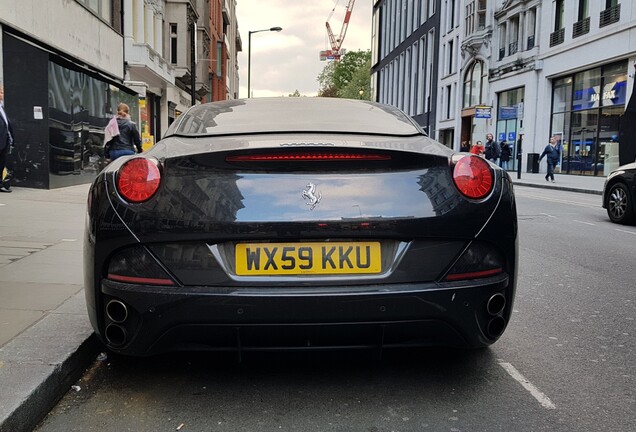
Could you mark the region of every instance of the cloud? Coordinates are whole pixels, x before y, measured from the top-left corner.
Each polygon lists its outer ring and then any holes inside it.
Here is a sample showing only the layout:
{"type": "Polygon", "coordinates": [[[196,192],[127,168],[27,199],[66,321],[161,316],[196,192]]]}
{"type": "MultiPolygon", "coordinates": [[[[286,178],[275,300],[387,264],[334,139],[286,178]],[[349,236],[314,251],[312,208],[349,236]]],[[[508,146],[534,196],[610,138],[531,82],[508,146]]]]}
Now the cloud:
{"type": "MultiPolygon", "coordinates": [[[[240,97],[247,97],[249,32],[278,26],[284,29],[280,32],[266,32],[251,34],[251,89],[254,97],[285,96],[297,90],[303,95],[316,96],[319,87],[317,77],[327,63],[319,59],[319,51],[329,49],[329,43],[325,23],[335,5],[335,10],[329,22],[335,35],[339,35],[343,22],[347,0],[315,0],[310,2],[294,0],[275,0],[266,2],[261,0],[237,0],[236,10],[239,30],[243,44],[243,52],[239,53],[240,97]]],[[[357,0],[354,6],[343,46],[349,51],[370,49],[371,35],[372,0],[357,0]]]]}

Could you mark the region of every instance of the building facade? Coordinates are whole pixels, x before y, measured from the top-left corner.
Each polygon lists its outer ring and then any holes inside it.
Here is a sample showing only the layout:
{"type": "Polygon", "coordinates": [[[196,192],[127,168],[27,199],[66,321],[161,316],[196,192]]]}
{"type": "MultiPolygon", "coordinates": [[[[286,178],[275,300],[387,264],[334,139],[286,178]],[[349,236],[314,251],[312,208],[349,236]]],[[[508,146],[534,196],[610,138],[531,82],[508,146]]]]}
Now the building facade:
{"type": "Polygon", "coordinates": [[[544,170],[537,166],[537,159],[552,135],[556,136],[562,151],[562,159],[558,169],[563,173],[582,175],[605,175],[618,165],[621,145],[618,140],[620,121],[633,87],[633,73],[636,60],[636,41],[629,36],[636,30],[636,7],[631,1],[613,0],[443,0],[433,9],[425,9],[431,2],[424,0],[381,0],[375,2],[374,11],[372,84],[376,87],[375,100],[401,107],[424,126],[417,101],[434,94],[433,105],[429,112],[436,115],[429,134],[452,149],[460,150],[462,142],[484,141],[487,133],[492,133],[499,142],[504,140],[514,148],[509,170],[544,170]],[[438,53],[431,55],[438,70],[435,76],[416,66],[409,78],[404,75],[409,44],[396,22],[404,11],[409,11],[412,6],[416,14],[426,10],[428,20],[412,31],[419,35],[434,24],[440,34],[439,41],[431,48],[438,53]],[[404,85],[419,81],[433,79],[431,93],[415,84],[415,110],[406,102],[404,85]]]}
{"type": "Polygon", "coordinates": [[[228,36],[228,31],[237,28],[234,7],[221,0],[51,0],[47,2],[0,0],[0,84],[5,88],[5,109],[11,119],[16,140],[16,153],[10,158],[9,171],[14,184],[27,187],[50,188],[90,182],[105,164],[103,149],[103,129],[121,101],[131,106],[131,116],[138,125],[146,148],[156,142],[174,119],[193,104],[230,98],[236,93],[231,86],[238,86],[237,62],[229,62],[231,46],[234,57],[240,49],[240,41],[235,34],[228,36]],[[216,61],[219,49],[223,54],[216,61]]]}
{"type": "Polygon", "coordinates": [[[13,153],[9,158],[8,168],[14,185],[42,188],[52,188],[91,181],[103,165],[103,129],[119,101],[127,102],[134,110],[138,106],[136,93],[124,85],[124,45],[121,20],[122,2],[118,0],[84,1],[51,0],[46,2],[0,0],[0,83],[5,89],[5,110],[13,125],[16,145],[13,153]]]}
{"type": "Polygon", "coordinates": [[[439,107],[436,103],[438,95],[438,71],[440,36],[439,28],[440,24],[439,11],[441,0],[375,0],[373,8],[371,90],[373,100],[398,107],[413,117],[429,135],[436,135],[435,124],[439,107]]]}

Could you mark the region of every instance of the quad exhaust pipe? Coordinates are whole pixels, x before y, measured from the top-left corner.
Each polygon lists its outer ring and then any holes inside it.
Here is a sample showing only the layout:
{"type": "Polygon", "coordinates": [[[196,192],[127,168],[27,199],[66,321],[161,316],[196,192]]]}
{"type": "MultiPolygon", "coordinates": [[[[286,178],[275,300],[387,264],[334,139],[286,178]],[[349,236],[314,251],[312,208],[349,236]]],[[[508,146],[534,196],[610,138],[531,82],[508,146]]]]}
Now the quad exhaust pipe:
{"type": "Polygon", "coordinates": [[[506,324],[505,320],[501,315],[505,308],[506,304],[506,297],[501,293],[494,293],[488,300],[486,306],[486,310],[491,317],[487,324],[486,333],[489,338],[494,339],[500,336],[504,332],[506,324]]]}
{"type": "Polygon", "coordinates": [[[110,345],[114,347],[118,347],[124,345],[127,341],[127,332],[123,324],[129,318],[129,313],[126,304],[119,300],[113,299],[108,302],[106,306],[106,314],[111,323],[107,325],[104,336],[110,345]]]}
{"type": "Polygon", "coordinates": [[[501,314],[505,307],[506,303],[505,296],[501,293],[496,293],[490,297],[487,303],[486,307],[487,311],[491,316],[495,316],[501,314]]]}
{"type": "Polygon", "coordinates": [[[106,307],[106,311],[108,318],[112,321],[116,323],[123,323],[128,317],[128,312],[127,308],[125,304],[119,300],[112,300],[108,302],[106,307]]]}
{"type": "Polygon", "coordinates": [[[118,347],[124,345],[127,339],[127,333],[124,327],[118,324],[111,323],[107,326],[105,332],[105,337],[111,346],[118,347]]]}

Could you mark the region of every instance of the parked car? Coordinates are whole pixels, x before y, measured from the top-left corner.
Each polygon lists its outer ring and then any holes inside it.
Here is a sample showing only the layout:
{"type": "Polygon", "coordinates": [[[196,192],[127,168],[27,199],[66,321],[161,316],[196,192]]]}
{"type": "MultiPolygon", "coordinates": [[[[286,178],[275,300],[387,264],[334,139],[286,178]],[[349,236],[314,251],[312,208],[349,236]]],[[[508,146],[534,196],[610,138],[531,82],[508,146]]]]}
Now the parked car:
{"type": "Polygon", "coordinates": [[[612,222],[620,224],[629,224],[635,222],[636,198],[635,190],[636,186],[635,178],[636,174],[636,162],[618,167],[608,175],[604,185],[602,206],[606,209],[609,217],[612,222]]]}
{"type": "Polygon", "coordinates": [[[517,277],[517,215],[512,183],[507,173],[477,156],[455,152],[428,137],[410,117],[393,107],[367,101],[326,98],[261,98],[210,103],[192,107],[173,123],[162,140],[146,153],[114,160],[95,180],[89,192],[84,258],[86,297],[90,320],[98,337],[113,351],[130,355],[148,355],[173,350],[228,350],[382,348],[433,345],[484,347],[498,340],[511,317],[517,277]]]}

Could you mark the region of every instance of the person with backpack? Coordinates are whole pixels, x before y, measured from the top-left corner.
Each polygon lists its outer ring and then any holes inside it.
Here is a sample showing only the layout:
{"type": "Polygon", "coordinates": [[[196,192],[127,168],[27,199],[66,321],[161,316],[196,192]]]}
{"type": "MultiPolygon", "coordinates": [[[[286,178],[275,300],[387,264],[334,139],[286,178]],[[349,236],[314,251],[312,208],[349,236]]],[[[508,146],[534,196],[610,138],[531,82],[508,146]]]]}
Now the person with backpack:
{"type": "Polygon", "coordinates": [[[116,122],[111,129],[110,122],[105,131],[111,138],[105,145],[105,154],[107,158],[113,161],[122,156],[131,155],[142,152],[141,138],[136,125],[130,118],[128,105],[120,102],[115,120],[116,122]]]}
{"type": "Polygon", "coordinates": [[[506,140],[503,140],[500,144],[501,151],[500,162],[500,167],[505,170],[508,170],[508,163],[510,159],[512,154],[512,150],[510,144],[508,144],[506,140]]]}

